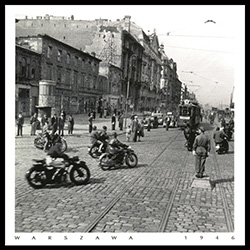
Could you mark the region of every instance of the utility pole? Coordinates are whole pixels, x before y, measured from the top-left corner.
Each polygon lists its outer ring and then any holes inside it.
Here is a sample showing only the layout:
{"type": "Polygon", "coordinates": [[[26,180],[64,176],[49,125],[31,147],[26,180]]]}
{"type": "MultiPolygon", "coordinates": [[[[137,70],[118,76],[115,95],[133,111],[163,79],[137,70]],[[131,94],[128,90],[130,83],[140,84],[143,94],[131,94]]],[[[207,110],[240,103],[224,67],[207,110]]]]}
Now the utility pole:
{"type": "Polygon", "coordinates": [[[130,82],[130,77],[132,70],[132,60],[136,58],[137,57],[136,54],[133,54],[130,56],[128,68],[128,72],[127,76],[128,74],[127,87],[127,94],[126,98],[125,111],[125,129],[127,126],[127,119],[128,103],[129,94],[130,82]]]}

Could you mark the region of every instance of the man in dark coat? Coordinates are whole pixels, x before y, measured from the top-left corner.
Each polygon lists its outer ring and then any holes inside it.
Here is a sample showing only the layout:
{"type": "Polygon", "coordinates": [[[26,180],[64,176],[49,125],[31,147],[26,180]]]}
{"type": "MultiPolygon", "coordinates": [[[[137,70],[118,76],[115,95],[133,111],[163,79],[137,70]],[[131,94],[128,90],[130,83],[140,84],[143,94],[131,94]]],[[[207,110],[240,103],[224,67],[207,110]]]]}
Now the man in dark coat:
{"type": "Polygon", "coordinates": [[[24,119],[21,112],[20,112],[17,119],[17,128],[18,126],[17,132],[17,136],[20,136],[18,135],[22,136],[22,130],[24,122],[24,119]]]}
{"type": "Polygon", "coordinates": [[[199,131],[200,135],[196,136],[193,146],[193,156],[194,154],[196,158],[195,165],[196,177],[199,178],[203,178],[203,174],[205,170],[205,165],[206,159],[209,155],[210,150],[211,148],[209,136],[204,133],[205,131],[204,127],[201,126],[198,131],[199,131]]]}
{"type": "Polygon", "coordinates": [[[134,116],[134,120],[132,122],[132,126],[133,140],[135,142],[137,141],[137,137],[139,128],[139,124],[138,117],[136,116],[134,116]]]}
{"type": "Polygon", "coordinates": [[[51,119],[52,134],[53,135],[56,133],[58,125],[58,119],[55,113],[51,119]]]}
{"type": "Polygon", "coordinates": [[[116,116],[114,113],[111,119],[112,129],[113,130],[115,130],[116,120],[116,116]]]}

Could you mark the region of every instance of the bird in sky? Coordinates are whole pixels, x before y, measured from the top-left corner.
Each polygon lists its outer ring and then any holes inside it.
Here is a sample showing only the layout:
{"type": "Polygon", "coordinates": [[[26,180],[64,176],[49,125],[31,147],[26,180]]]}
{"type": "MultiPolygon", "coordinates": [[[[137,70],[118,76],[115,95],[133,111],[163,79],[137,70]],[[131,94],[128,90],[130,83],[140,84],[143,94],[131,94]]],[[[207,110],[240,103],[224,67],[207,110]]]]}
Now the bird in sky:
{"type": "Polygon", "coordinates": [[[216,24],[216,22],[212,20],[208,20],[203,23],[206,23],[211,22],[215,24],[216,24]]]}

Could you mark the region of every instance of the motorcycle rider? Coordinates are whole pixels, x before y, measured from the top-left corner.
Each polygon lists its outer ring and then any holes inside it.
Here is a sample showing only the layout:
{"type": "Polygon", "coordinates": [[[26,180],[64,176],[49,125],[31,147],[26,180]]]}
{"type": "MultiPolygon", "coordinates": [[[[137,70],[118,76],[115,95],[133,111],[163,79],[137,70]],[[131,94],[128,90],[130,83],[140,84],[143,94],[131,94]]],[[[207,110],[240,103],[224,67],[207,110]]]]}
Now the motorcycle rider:
{"type": "Polygon", "coordinates": [[[50,166],[53,160],[53,159],[57,158],[61,158],[65,160],[66,162],[69,158],[70,157],[66,154],[61,152],[60,145],[61,144],[56,142],[55,144],[50,147],[47,153],[48,157],[46,159],[46,163],[49,167],[50,166]]]}
{"type": "Polygon", "coordinates": [[[109,141],[109,135],[107,133],[107,127],[105,126],[103,126],[103,130],[99,133],[99,140],[101,141],[101,145],[99,147],[99,152],[101,152],[102,148],[105,144],[107,144],[108,139],[109,141]]]}
{"type": "Polygon", "coordinates": [[[119,163],[121,159],[120,160],[121,153],[123,150],[123,148],[127,148],[128,146],[125,144],[121,142],[117,139],[117,133],[115,132],[112,133],[113,138],[110,140],[109,145],[111,146],[110,151],[111,155],[112,153],[112,158],[111,158],[115,163],[119,164],[119,163]]]}
{"type": "Polygon", "coordinates": [[[92,148],[96,146],[98,146],[99,150],[98,148],[98,152],[101,152],[101,148],[103,144],[103,143],[100,139],[100,135],[98,131],[97,132],[97,127],[95,126],[93,126],[92,131],[90,136],[91,146],[89,150],[90,153],[92,149],[92,148]]]}
{"type": "Polygon", "coordinates": [[[214,131],[213,140],[214,138],[215,145],[219,145],[221,147],[225,147],[225,143],[226,143],[224,138],[227,138],[227,136],[223,130],[223,128],[219,129],[221,128],[217,127],[215,133],[214,131]]]}

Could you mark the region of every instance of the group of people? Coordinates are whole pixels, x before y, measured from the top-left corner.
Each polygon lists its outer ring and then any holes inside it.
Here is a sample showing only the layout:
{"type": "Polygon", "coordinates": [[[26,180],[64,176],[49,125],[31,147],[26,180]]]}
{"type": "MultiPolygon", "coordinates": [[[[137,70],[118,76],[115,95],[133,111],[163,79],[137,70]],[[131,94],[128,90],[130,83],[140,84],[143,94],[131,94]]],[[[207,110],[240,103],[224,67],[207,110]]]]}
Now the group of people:
{"type": "MultiPolygon", "coordinates": [[[[51,129],[51,134],[55,134],[58,129],[59,134],[63,136],[64,136],[64,130],[66,119],[66,114],[63,110],[58,118],[55,112],[49,121],[49,117],[45,114],[42,116],[41,121],[39,121],[37,113],[34,113],[32,117],[30,119],[30,127],[31,125],[30,135],[32,136],[36,135],[36,130],[40,127],[42,130],[42,132],[46,131],[50,129],[51,129]]],[[[20,112],[18,116],[16,121],[17,127],[17,136],[22,136],[23,132],[24,118],[21,112],[20,112]]],[[[68,131],[68,135],[73,134],[74,124],[74,119],[72,115],[73,114],[69,114],[67,119],[68,131]]]]}

